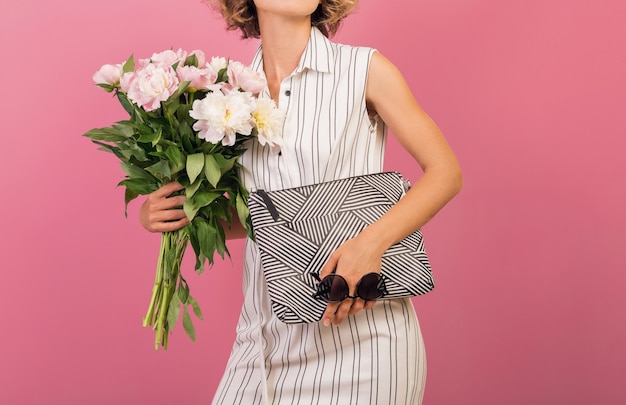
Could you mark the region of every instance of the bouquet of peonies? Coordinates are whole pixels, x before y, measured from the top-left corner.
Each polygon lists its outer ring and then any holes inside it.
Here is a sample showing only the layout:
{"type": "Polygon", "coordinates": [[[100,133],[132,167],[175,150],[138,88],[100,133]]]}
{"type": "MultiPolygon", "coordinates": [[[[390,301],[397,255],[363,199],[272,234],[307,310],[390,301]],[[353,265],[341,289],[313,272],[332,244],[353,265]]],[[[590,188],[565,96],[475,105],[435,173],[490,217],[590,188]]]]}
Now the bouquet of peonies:
{"type": "Polygon", "coordinates": [[[126,177],[119,185],[125,186],[125,205],[141,194],[148,194],[170,182],[178,180],[185,188],[186,201],[183,208],[191,223],[181,230],[163,233],[151,301],[142,325],[152,327],[156,332],[155,349],[168,346],[168,334],[177,322],[181,308],[184,331],[195,341],[195,331],[188,309],[190,305],[197,318],[202,318],[200,309],[180,271],[181,262],[188,243],[192,245],[196,258],[195,270],[201,274],[207,261],[213,265],[215,251],[223,258],[228,252],[225,242],[225,233],[220,220],[230,225],[235,215],[251,236],[251,229],[247,204],[247,192],[238,176],[238,158],[244,151],[247,143],[255,140],[277,152],[280,147],[279,134],[283,117],[271,99],[259,99],[258,95],[265,86],[264,77],[237,62],[215,57],[208,64],[202,51],[167,50],[135,62],[133,55],[123,64],[102,66],[93,76],[95,83],[108,92],[113,92],[130,117],[109,127],[92,129],[85,134],[103,150],[111,152],[119,158],[126,177]]]}

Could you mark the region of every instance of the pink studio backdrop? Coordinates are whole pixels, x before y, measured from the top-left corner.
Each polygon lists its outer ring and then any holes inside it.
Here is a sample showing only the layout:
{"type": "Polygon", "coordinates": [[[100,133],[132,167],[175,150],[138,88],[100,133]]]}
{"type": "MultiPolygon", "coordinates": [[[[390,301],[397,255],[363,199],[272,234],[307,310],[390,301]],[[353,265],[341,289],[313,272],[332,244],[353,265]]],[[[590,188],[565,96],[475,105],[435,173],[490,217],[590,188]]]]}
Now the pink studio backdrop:
{"type": "MultiPolygon", "coordinates": [[[[438,285],[434,293],[415,299],[428,350],[429,370],[425,405],[472,404],[624,404],[626,366],[625,179],[626,33],[624,0],[430,0],[362,1],[359,11],[347,21],[337,41],[376,47],[400,67],[419,101],[441,127],[459,156],[465,175],[465,190],[424,229],[438,285]]],[[[159,238],[142,230],[137,221],[138,202],[131,205],[128,220],[123,216],[123,191],[114,186],[123,176],[113,156],[98,151],[81,133],[125,118],[115,100],[91,84],[91,75],[101,64],[121,62],[134,52],[139,58],[170,47],[201,50],[249,62],[257,42],[240,42],[237,34],[224,32],[221,21],[197,0],[110,0],[103,4],[80,1],[1,0],[0,33],[2,83],[0,160],[4,173],[1,184],[0,303],[3,331],[0,337],[0,404],[209,404],[229,355],[241,300],[241,240],[230,244],[233,257],[198,277],[186,266],[192,291],[204,310],[205,320],[196,322],[198,340],[192,344],[178,327],[173,333],[169,351],[153,351],[153,332],[140,327],[150,294],[159,238]]],[[[419,170],[391,139],[385,167],[418,178],[419,170]]]]}

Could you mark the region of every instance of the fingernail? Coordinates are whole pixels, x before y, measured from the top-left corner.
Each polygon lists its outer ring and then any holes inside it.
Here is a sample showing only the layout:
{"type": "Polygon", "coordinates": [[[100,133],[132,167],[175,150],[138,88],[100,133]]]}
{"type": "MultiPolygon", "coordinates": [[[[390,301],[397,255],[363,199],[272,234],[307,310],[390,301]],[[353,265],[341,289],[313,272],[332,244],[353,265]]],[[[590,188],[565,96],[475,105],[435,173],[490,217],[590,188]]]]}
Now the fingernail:
{"type": "Polygon", "coordinates": [[[330,326],[330,319],[326,318],[323,319],[323,324],[326,326],[330,326]]]}

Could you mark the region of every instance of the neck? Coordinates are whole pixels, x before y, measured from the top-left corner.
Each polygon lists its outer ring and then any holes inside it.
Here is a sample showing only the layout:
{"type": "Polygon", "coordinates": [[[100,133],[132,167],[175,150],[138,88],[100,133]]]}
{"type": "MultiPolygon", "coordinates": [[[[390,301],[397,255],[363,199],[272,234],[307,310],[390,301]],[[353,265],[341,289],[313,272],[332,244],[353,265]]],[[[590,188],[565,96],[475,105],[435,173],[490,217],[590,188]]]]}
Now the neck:
{"type": "Polygon", "coordinates": [[[308,43],[311,31],[311,26],[310,17],[298,19],[288,18],[273,14],[258,14],[261,35],[261,39],[263,50],[263,58],[264,72],[269,83],[279,83],[297,67],[301,57],[308,43]]]}

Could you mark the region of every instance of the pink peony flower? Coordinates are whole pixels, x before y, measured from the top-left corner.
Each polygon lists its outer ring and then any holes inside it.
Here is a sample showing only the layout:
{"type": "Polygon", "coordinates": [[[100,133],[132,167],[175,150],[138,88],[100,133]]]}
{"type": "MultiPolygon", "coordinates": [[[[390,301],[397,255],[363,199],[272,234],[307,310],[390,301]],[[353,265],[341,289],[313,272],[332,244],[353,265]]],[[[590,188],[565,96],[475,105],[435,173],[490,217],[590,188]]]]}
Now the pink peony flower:
{"type": "Polygon", "coordinates": [[[198,61],[198,65],[197,67],[201,69],[205,68],[207,64],[206,57],[205,53],[203,51],[199,50],[194,50],[189,53],[189,56],[194,55],[195,55],[198,61]]]}
{"type": "Polygon", "coordinates": [[[177,90],[179,83],[178,77],[171,67],[164,66],[153,64],[149,64],[145,68],[140,69],[133,73],[128,73],[123,76],[121,82],[122,90],[127,92],[128,98],[133,102],[147,111],[153,111],[159,108],[161,102],[166,100],[177,90]]]}
{"type": "Polygon", "coordinates": [[[178,78],[180,82],[186,81],[190,82],[189,88],[193,90],[203,90],[208,89],[209,84],[213,84],[209,80],[209,73],[208,69],[201,69],[194,66],[179,66],[176,71],[178,78]]]}
{"type": "Polygon", "coordinates": [[[131,84],[135,77],[135,72],[127,72],[122,75],[120,79],[120,88],[124,93],[128,93],[129,90],[131,86],[131,84]]]}
{"type": "Polygon", "coordinates": [[[168,50],[158,53],[154,53],[150,59],[152,63],[159,65],[167,66],[171,67],[176,63],[182,60],[181,64],[186,58],[186,54],[187,53],[180,49],[176,53],[172,50],[168,50]]]}
{"type": "Polygon", "coordinates": [[[92,77],[96,84],[107,84],[115,87],[119,86],[123,70],[123,65],[121,64],[114,65],[106,64],[101,67],[92,77]]]}
{"type": "Polygon", "coordinates": [[[248,68],[240,62],[231,62],[228,66],[228,73],[229,83],[235,88],[239,88],[244,91],[257,95],[265,88],[266,83],[263,75],[248,68]]]}

